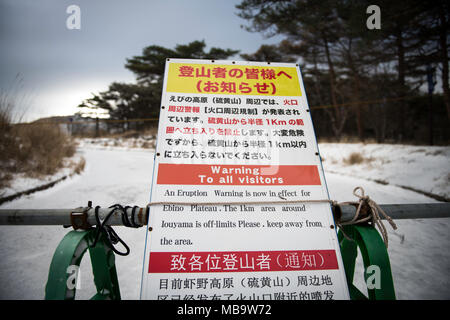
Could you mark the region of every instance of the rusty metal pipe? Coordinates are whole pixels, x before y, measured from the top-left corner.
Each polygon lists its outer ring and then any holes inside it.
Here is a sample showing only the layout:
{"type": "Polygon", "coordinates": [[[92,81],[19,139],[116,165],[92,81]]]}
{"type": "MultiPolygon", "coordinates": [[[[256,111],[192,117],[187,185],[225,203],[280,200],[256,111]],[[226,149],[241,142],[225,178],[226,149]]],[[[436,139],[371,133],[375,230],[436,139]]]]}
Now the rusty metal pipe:
{"type": "MultiPolygon", "coordinates": [[[[394,220],[403,219],[417,219],[440,218],[450,218],[450,203],[420,203],[416,204],[378,204],[385,212],[388,215],[394,220]]],[[[347,222],[352,220],[356,213],[356,207],[351,205],[339,205],[333,209],[335,220],[341,222],[347,222]]]]}
{"type": "MultiPolygon", "coordinates": [[[[72,225],[71,214],[79,220],[85,211],[86,213],[86,222],[90,225],[95,225],[96,221],[94,213],[94,208],[81,207],[73,209],[0,209],[0,225],[72,225]]],[[[420,203],[418,204],[380,204],[380,206],[393,220],[402,219],[450,218],[450,203],[420,203]]],[[[351,205],[338,205],[333,208],[333,213],[334,217],[337,222],[347,222],[353,219],[357,209],[351,205]]],[[[147,224],[148,214],[148,207],[144,208],[140,207],[136,209],[134,222],[136,225],[143,226],[147,224]]],[[[119,226],[123,225],[122,216],[118,210],[110,218],[107,224],[113,226],[119,226]]],[[[99,217],[102,221],[112,209],[108,208],[99,208],[99,217]]],[[[132,219],[132,209],[128,208],[126,212],[130,222],[132,219]]]]}
{"type": "MultiPolygon", "coordinates": [[[[96,221],[94,208],[82,207],[72,209],[0,209],[0,225],[72,225],[71,215],[77,219],[74,220],[81,220],[85,211],[86,214],[86,222],[90,225],[96,225],[96,221]]],[[[134,221],[135,225],[143,226],[147,224],[148,214],[148,207],[140,207],[135,210],[134,221]]],[[[108,220],[106,225],[117,226],[122,226],[123,224],[121,210],[116,210],[108,220]]],[[[107,215],[111,212],[112,208],[99,208],[99,216],[100,220],[104,220],[107,215]]],[[[127,208],[126,213],[130,221],[132,221],[132,208],[127,208]]]]}

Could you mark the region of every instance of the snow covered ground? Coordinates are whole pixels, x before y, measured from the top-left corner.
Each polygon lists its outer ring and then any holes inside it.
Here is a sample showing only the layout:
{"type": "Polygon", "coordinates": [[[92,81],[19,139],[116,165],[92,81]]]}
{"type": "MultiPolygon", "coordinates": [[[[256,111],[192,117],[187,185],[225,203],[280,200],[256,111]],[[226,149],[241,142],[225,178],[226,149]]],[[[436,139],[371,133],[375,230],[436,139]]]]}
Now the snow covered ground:
{"type": "Polygon", "coordinates": [[[69,158],[64,159],[64,167],[57,171],[55,174],[41,177],[39,178],[33,178],[29,177],[24,173],[19,173],[13,174],[13,177],[9,184],[6,188],[0,189],[0,198],[6,197],[50,183],[60,179],[66,176],[73,175],[75,166],[82,161],[82,156],[79,154],[75,154],[72,158],[68,159],[69,158]]]}
{"type": "Polygon", "coordinates": [[[319,147],[323,161],[324,168],[330,172],[334,172],[370,180],[377,180],[382,183],[412,188],[422,192],[434,194],[450,200],[450,147],[440,147],[382,144],[342,143],[321,143],[319,147]],[[353,153],[353,162],[360,162],[349,165],[349,160],[353,153]]]}
{"type": "MultiPolygon", "coordinates": [[[[449,148],[439,148],[379,145],[339,144],[320,144],[329,192],[332,199],[339,201],[355,200],[351,192],[355,186],[362,186],[368,195],[379,203],[428,203],[437,201],[422,194],[395,186],[395,184],[408,186],[448,197],[449,163],[449,148]],[[372,160],[351,166],[342,163],[353,152],[359,152],[372,160]],[[387,181],[387,185],[364,179],[387,181]],[[396,162],[401,160],[402,164],[397,166],[396,162]]],[[[103,207],[116,203],[144,205],[148,202],[152,174],[154,153],[150,149],[119,147],[100,147],[96,144],[86,143],[80,146],[80,153],[86,160],[86,167],[83,173],[68,179],[47,190],[4,204],[0,208],[72,208],[84,205],[90,200],[103,207]]],[[[450,219],[397,220],[398,230],[394,231],[387,225],[389,236],[389,251],[397,299],[450,299],[450,219]]],[[[0,226],[0,299],[43,299],[48,270],[55,248],[68,230],[57,226],[0,226]]],[[[134,229],[117,226],[116,231],[132,249],[130,255],[125,257],[115,256],[121,292],[123,299],[138,299],[139,295],[146,228],[134,229]]],[[[77,292],[77,298],[86,299],[95,294],[89,259],[86,255],[81,266],[81,287],[77,292]]],[[[357,285],[362,288],[362,268],[359,262],[357,285]]]]}

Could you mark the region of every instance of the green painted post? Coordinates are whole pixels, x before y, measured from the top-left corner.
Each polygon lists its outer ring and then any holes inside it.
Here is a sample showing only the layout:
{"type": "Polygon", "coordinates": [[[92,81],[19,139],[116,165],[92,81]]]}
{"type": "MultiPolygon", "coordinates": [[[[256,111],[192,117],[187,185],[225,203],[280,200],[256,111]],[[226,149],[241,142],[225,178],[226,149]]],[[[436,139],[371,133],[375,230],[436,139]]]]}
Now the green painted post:
{"type": "Polygon", "coordinates": [[[343,227],[343,232],[352,240],[346,239],[340,229],[338,236],[351,299],[354,300],[366,299],[375,300],[396,300],[388,252],[385,245],[378,232],[374,227],[367,225],[351,225],[343,227]],[[353,284],[353,279],[355,267],[355,262],[357,254],[357,247],[359,247],[362,255],[364,266],[364,276],[366,284],[371,274],[367,274],[367,268],[370,266],[378,266],[380,273],[380,279],[379,287],[368,289],[368,293],[369,297],[367,297],[356,288],[353,284]]]}
{"type": "Polygon", "coordinates": [[[92,269],[94,276],[94,283],[98,292],[91,298],[97,300],[102,299],[120,300],[120,291],[115,264],[114,252],[107,245],[102,235],[94,248],[91,247],[95,236],[95,230],[92,229],[84,231],[71,231],[65,236],[58,246],[54,254],[50,267],[48,279],[45,290],[45,299],[50,300],[74,300],[76,292],[76,287],[70,288],[67,283],[69,277],[68,266],[79,266],[84,254],[88,249],[91,259],[92,269]]]}
{"type": "MultiPolygon", "coordinates": [[[[340,229],[338,236],[347,280],[351,299],[356,300],[362,299],[379,300],[395,300],[395,294],[388,253],[383,241],[376,229],[368,225],[351,225],[344,226],[343,230],[352,240],[346,239],[340,229]],[[369,276],[366,271],[369,266],[378,266],[380,271],[380,284],[379,288],[368,289],[368,298],[353,285],[353,280],[358,246],[362,254],[365,271],[364,275],[366,282],[369,276]]],[[[102,234],[95,247],[91,247],[95,237],[95,229],[81,231],[71,231],[65,236],[56,249],[50,267],[48,279],[45,291],[45,299],[54,300],[74,300],[76,292],[76,287],[70,288],[67,283],[69,277],[68,266],[79,266],[86,251],[89,250],[97,293],[91,298],[96,300],[103,299],[121,300],[120,291],[115,264],[115,258],[114,253],[106,243],[102,234]]]]}

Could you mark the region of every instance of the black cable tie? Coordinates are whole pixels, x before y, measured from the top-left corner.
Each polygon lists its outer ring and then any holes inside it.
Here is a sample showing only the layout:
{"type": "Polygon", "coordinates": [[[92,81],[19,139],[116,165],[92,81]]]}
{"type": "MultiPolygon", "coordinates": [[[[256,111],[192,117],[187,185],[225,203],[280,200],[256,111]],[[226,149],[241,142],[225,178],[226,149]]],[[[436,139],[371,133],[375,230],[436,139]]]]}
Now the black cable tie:
{"type": "Polygon", "coordinates": [[[132,227],[137,228],[141,227],[140,225],[135,222],[136,221],[135,218],[135,214],[137,209],[139,209],[139,207],[137,206],[133,206],[131,214],[132,226],[132,227]]]}
{"type": "Polygon", "coordinates": [[[127,245],[117,234],[110,225],[106,225],[108,221],[112,215],[116,210],[120,210],[122,215],[122,221],[125,226],[131,226],[130,222],[123,207],[119,204],[115,204],[115,205],[108,207],[113,209],[108,213],[103,221],[100,221],[99,212],[100,206],[96,206],[94,210],[95,214],[96,224],[96,232],[93,243],[91,247],[95,247],[99,239],[101,233],[103,232],[107,240],[105,241],[112,251],[113,250],[116,254],[123,256],[130,254],[130,249],[127,245]],[[116,244],[120,242],[127,251],[123,252],[118,251],[114,246],[116,244]]]}
{"type": "Polygon", "coordinates": [[[124,225],[124,226],[128,227],[132,227],[132,225],[129,219],[126,211],[128,211],[126,210],[132,207],[130,206],[126,206],[123,208],[122,221],[124,225]]]}

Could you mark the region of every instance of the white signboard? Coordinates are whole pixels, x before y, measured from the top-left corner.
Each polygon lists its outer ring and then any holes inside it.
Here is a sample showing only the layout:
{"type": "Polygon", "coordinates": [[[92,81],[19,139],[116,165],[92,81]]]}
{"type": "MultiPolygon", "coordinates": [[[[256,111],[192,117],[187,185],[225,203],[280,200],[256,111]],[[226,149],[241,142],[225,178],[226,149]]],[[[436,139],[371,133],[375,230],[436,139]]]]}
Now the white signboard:
{"type": "Polygon", "coordinates": [[[151,196],[151,205],[148,225],[141,292],[141,299],[196,300],[255,300],[311,300],[348,299],[349,295],[330,204],[326,202],[308,202],[312,200],[325,200],[329,198],[301,75],[296,64],[168,59],[166,65],[151,196]]]}

